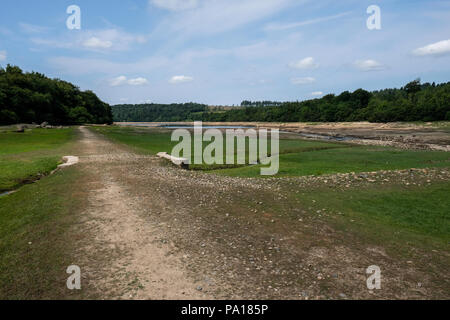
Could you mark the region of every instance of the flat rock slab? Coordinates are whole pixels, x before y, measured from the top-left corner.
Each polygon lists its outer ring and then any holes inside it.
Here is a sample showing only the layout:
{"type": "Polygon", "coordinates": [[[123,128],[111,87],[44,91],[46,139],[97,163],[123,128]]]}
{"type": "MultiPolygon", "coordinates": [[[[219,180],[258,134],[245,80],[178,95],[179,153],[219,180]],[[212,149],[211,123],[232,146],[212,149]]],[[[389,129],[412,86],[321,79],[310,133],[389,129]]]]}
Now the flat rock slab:
{"type": "Polygon", "coordinates": [[[77,164],[79,161],[79,157],[75,156],[65,156],[64,155],[63,160],[64,163],[59,165],[58,168],[61,168],[71,166],[77,164]]]}
{"type": "Polygon", "coordinates": [[[167,159],[177,166],[182,166],[189,165],[189,160],[185,158],[180,158],[172,156],[165,152],[161,152],[157,154],[158,157],[167,159]]]}

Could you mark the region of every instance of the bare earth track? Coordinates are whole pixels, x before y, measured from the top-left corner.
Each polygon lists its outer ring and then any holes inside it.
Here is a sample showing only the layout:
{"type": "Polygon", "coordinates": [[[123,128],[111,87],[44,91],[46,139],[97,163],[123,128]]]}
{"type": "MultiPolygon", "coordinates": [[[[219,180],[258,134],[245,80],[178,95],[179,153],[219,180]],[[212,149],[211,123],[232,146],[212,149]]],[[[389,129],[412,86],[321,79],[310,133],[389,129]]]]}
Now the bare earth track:
{"type": "MultiPolygon", "coordinates": [[[[83,191],[88,195],[88,203],[79,224],[74,227],[76,233],[81,234],[74,260],[82,267],[83,288],[89,297],[112,299],[214,299],[218,298],[279,299],[301,299],[440,298],[448,298],[449,278],[442,270],[449,260],[447,252],[425,252],[412,247],[407,259],[390,256],[386,249],[344,232],[335,230],[320,215],[312,216],[288,190],[299,190],[312,183],[335,183],[344,189],[352,175],[315,178],[266,179],[262,180],[225,177],[177,169],[154,157],[136,154],[129,148],[113,143],[81,126],[81,150],[79,168],[88,178],[83,191]],[[375,263],[383,269],[383,290],[370,292],[366,286],[366,268],[375,263]]],[[[383,177],[395,175],[414,184],[414,179],[426,179],[432,175],[434,179],[448,180],[450,176],[448,169],[434,170],[419,170],[415,176],[401,172],[384,172],[383,177]]],[[[377,180],[378,174],[374,174],[365,179],[359,179],[357,183],[372,183],[377,180]]]]}

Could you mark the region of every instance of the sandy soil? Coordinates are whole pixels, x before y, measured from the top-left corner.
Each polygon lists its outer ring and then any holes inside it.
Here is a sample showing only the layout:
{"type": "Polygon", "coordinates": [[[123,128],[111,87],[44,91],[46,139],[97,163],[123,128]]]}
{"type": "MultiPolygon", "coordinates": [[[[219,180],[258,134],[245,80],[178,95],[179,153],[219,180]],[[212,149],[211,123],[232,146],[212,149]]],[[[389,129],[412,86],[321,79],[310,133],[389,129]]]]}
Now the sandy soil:
{"type": "Polygon", "coordinates": [[[88,204],[76,229],[81,234],[76,259],[82,268],[83,284],[90,297],[110,299],[300,299],[449,298],[449,279],[444,266],[448,265],[449,257],[447,252],[427,251],[412,247],[404,249],[409,253],[401,257],[392,255],[390,249],[341,230],[335,230],[327,221],[334,213],[314,209],[305,205],[299,197],[292,197],[293,191],[319,184],[327,185],[331,188],[348,188],[350,184],[370,184],[391,179],[410,184],[432,180],[449,180],[449,170],[428,170],[370,173],[362,178],[351,174],[309,178],[271,179],[247,179],[224,177],[178,169],[155,157],[139,155],[127,148],[111,142],[82,127],[80,163],[76,166],[89,177],[83,190],[88,196],[88,204]],[[383,290],[369,291],[366,286],[366,268],[374,263],[382,268],[383,290]]]}

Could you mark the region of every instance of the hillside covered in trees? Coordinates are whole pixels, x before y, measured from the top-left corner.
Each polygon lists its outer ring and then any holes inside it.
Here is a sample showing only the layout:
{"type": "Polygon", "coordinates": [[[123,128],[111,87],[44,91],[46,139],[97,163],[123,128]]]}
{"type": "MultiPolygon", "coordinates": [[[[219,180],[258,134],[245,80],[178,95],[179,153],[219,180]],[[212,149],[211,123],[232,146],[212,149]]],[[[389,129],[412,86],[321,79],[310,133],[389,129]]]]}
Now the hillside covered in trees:
{"type": "Polygon", "coordinates": [[[103,102],[91,91],[82,91],[74,85],[68,82],[57,79],[51,79],[42,74],[34,72],[28,73],[24,73],[19,67],[8,65],[6,69],[0,68],[0,124],[29,123],[35,122],[36,123],[48,122],[52,124],[108,123],[112,123],[112,115],[111,108],[108,104],[103,102]]]}
{"type": "Polygon", "coordinates": [[[400,89],[388,89],[370,92],[360,89],[353,92],[345,91],[338,95],[330,94],[318,99],[284,103],[244,101],[241,107],[231,108],[231,110],[217,111],[204,105],[194,103],[165,105],[154,104],[113,106],[114,121],[192,121],[196,120],[222,122],[254,121],[267,122],[335,122],[358,121],[383,122],[408,121],[429,121],[450,120],[450,82],[436,85],[428,83],[421,84],[419,79],[409,83],[400,89]]]}
{"type": "Polygon", "coordinates": [[[188,121],[201,120],[203,114],[208,113],[208,106],[206,105],[194,103],[185,103],[183,104],[158,104],[116,105],[112,107],[114,117],[114,121],[118,122],[122,121],[137,122],[141,122],[188,121]]]}

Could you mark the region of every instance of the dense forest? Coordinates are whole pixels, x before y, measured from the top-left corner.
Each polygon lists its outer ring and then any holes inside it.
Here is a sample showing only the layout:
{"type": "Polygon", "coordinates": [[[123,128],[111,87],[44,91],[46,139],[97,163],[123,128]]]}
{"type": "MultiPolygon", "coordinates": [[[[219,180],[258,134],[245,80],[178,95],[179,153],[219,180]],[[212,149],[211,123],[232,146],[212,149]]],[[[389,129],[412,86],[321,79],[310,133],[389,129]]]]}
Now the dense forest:
{"type": "Polygon", "coordinates": [[[441,84],[429,83],[421,84],[419,78],[398,89],[388,89],[370,92],[360,89],[353,92],[345,91],[338,95],[330,94],[318,99],[303,101],[281,103],[268,101],[258,102],[244,101],[241,107],[231,108],[231,110],[216,111],[204,105],[191,103],[187,104],[160,105],[154,104],[113,106],[114,121],[192,121],[196,120],[224,122],[250,121],[273,122],[318,122],[322,121],[331,122],[361,121],[380,122],[409,121],[429,121],[450,120],[450,82],[441,84]]]}
{"type": "Polygon", "coordinates": [[[209,106],[195,103],[186,103],[182,104],[153,104],[131,105],[116,105],[112,107],[114,117],[114,121],[128,121],[132,122],[137,121],[147,122],[182,121],[192,121],[201,119],[204,113],[208,113],[208,107],[209,106]]]}
{"type": "Polygon", "coordinates": [[[34,72],[28,73],[24,73],[19,67],[8,65],[6,69],[0,68],[0,124],[29,123],[33,122],[38,123],[47,122],[51,124],[108,123],[112,123],[112,116],[111,107],[107,104],[103,102],[91,91],[82,91],[71,83],[57,79],[51,79],[39,73],[34,72]]]}

